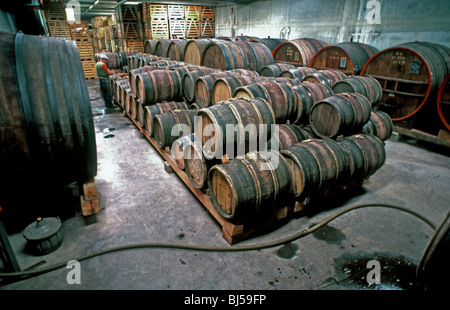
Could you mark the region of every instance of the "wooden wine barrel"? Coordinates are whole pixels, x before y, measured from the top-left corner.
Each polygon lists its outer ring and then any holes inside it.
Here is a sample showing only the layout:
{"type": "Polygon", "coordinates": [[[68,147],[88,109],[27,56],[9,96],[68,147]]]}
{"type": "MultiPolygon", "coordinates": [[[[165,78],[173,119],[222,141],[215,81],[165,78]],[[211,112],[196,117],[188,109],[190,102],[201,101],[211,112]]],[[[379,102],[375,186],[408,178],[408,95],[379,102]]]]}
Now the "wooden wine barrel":
{"type": "Polygon", "coordinates": [[[211,159],[206,159],[203,155],[202,146],[198,143],[193,142],[187,145],[184,149],[183,157],[184,159],[184,168],[188,178],[195,188],[202,189],[207,188],[207,181],[208,173],[211,167],[222,162],[220,161],[222,160],[213,158],[211,159]]]}
{"type": "Polygon", "coordinates": [[[184,61],[184,58],[185,48],[188,40],[183,39],[179,39],[177,40],[172,40],[168,48],[167,57],[172,60],[180,61],[184,61]]]}
{"type": "Polygon", "coordinates": [[[254,71],[258,73],[260,72],[262,68],[266,66],[274,63],[273,57],[271,52],[267,46],[263,44],[255,42],[250,42],[241,40],[236,42],[242,50],[245,56],[245,66],[241,68],[243,68],[254,71]]]}
{"type": "Polygon", "coordinates": [[[311,60],[309,67],[319,70],[333,69],[342,71],[345,75],[359,75],[362,69],[369,59],[379,51],[378,49],[370,45],[358,42],[342,42],[335,45],[326,46],[318,51],[311,60]]]}
{"type": "Polygon", "coordinates": [[[229,70],[237,68],[246,68],[245,63],[245,56],[241,48],[236,42],[230,41],[221,40],[217,40],[210,43],[206,46],[203,52],[201,60],[201,65],[211,68],[215,68],[223,70],[229,70]]]}
{"type": "Polygon", "coordinates": [[[272,137],[268,142],[268,148],[277,150],[281,151],[286,149],[292,145],[299,143],[305,140],[314,138],[306,131],[299,126],[294,124],[281,124],[277,125],[278,131],[278,135],[273,133],[272,132],[272,137]]]}
{"type": "Polygon", "coordinates": [[[290,172],[290,193],[297,197],[305,198],[316,194],[337,184],[342,175],[346,175],[348,168],[348,159],[343,149],[339,147],[336,141],[329,139],[309,139],[293,145],[280,153],[285,157],[288,168],[290,172]]]}
{"type": "Polygon", "coordinates": [[[332,89],[335,94],[340,93],[359,93],[363,95],[368,98],[372,105],[376,105],[380,101],[382,97],[382,88],[378,81],[372,77],[366,76],[351,76],[337,82],[333,85],[332,89]]]}
{"type": "Polygon", "coordinates": [[[292,79],[296,79],[302,82],[304,78],[309,75],[317,71],[316,69],[307,67],[295,67],[283,71],[280,73],[280,77],[284,77],[292,79]]]}
{"type": "Polygon", "coordinates": [[[146,40],[144,44],[144,53],[152,55],[155,55],[155,50],[156,44],[158,41],[158,39],[149,39],[151,40],[146,40]]]}
{"type": "Polygon", "coordinates": [[[273,77],[278,77],[282,75],[280,74],[284,71],[295,68],[295,66],[289,64],[279,63],[275,63],[273,64],[267,65],[262,68],[259,72],[260,76],[273,77]]]}
{"type": "Polygon", "coordinates": [[[240,41],[249,42],[254,41],[260,39],[257,37],[253,36],[239,35],[241,36],[237,36],[232,39],[237,42],[240,41]]]}
{"type": "Polygon", "coordinates": [[[258,77],[247,75],[228,75],[230,76],[219,77],[214,83],[212,89],[213,94],[211,98],[212,104],[216,104],[222,101],[226,101],[233,97],[233,93],[238,87],[243,86],[257,82],[263,80],[258,77]]]}
{"type": "Polygon", "coordinates": [[[342,141],[338,142],[342,149],[346,152],[349,159],[349,173],[348,178],[341,180],[341,184],[360,183],[367,179],[377,171],[384,163],[386,159],[386,153],[384,144],[381,140],[374,136],[369,134],[359,134],[345,137],[342,141]]]}
{"type": "Polygon", "coordinates": [[[185,47],[184,56],[184,62],[197,65],[201,65],[201,57],[206,46],[213,41],[213,39],[203,38],[202,39],[198,39],[188,40],[185,47]]]}
{"type": "Polygon", "coordinates": [[[323,41],[310,38],[301,38],[292,40],[283,42],[277,46],[273,52],[273,57],[275,62],[288,63],[297,66],[301,66],[308,67],[314,55],[321,49],[329,45],[328,43],[323,41]]]}
{"type": "Polygon", "coordinates": [[[212,73],[221,71],[222,70],[203,67],[198,69],[184,74],[182,80],[182,84],[183,94],[187,101],[191,102],[195,101],[196,98],[195,93],[195,83],[197,79],[198,78],[212,73]]]}
{"type": "Polygon", "coordinates": [[[225,164],[216,165],[211,168],[208,175],[208,186],[210,190],[211,201],[217,210],[224,218],[235,221],[257,220],[258,218],[271,213],[275,207],[277,201],[286,191],[289,185],[289,171],[283,157],[277,151],[273,151],[266,153],[249,153],[244,156],[239,156],[225,164]]]}
{"type": "Polygon", "coordinates": [[[139,95],[138,97],[145,105],[154,104],[159,102],[170,101],[180,98],[182,89],[180,76],[178,72],[173,70],[154,70],[137,75],[137,90],[139,95]]]}
{"type": "Polygon", "coordinates": [[[450,74],[446,76],[439,89],[437,99],[437,109],[439,117],[442,122],[447,130],[450,131],[450,74]]]}
{"type": "Polygon", "coordinates": [[[132,108],[133,110],[136,105],[136,97],[132,95],[131,89],[128,89],[125,103],[123,108],[129,113],[131,114],[132,108]]]}
{"type": "Polygon", "coordinates": [[[147,131],[152,138],[153,136],[153,121],[156,115],[163,114],[172,110],[187,110],[188,108],[187,104],[184,102],[167,101],[169,102],[165,102],[157,103],[153,105],[145,106],[145,120],[144,124],[147,131]]]}
{"type": "Polygon", "coordinates": [[[0,83],[0,170],[2,176],[0,182],[0,203],[3,210],[2,215],[9,225],[29,223],[31,218],[35,219],[46,210],[47,199],[40,203],[35,195],[51,188],[56,191],[69,183],[90,180],[97,175],[97,155],[93,117],[85,78],[77,47],[73,41],[57,38],[0,32],[0,62],[1,66],[0,83]],[[21,202],[27,199],[24,195],[24,188],[33,202],[21,202]]]}
{"type": "Polygon", "coordinates": [[[381,140],[381,141],[385,141],[390,138],[393,132],[394,127],[391,119],[387,113],[380,111],[372,111],[371,116],[368,122],[363,126],[362,133],[365,134],[371,134],[375,136],[381,140]]]}
{"type": "Polygon", "coordinates": [[[289,40],[285,39],[277,38],[257,38],[255,39],[250,40],[250,42],[257,41],[255,42],[261,43],[267,46],[271,52],[272,54],[278,45],[289,40]]]}
{"type": "Polygon", "coordinates": [[[239,98],[263,98],[267,100],[273,109],[275,115],[276,123],[280,124],[284,123],[296,114],[297,104],[297,99],[295,94],[291,87],[284,83],[279,83],[272,81],[263,81],[239,87],[234,92],[232,97],[239,98]]]}
{"type": "Polygon", "coordinates": [[[323,84],[307,83],[302,83],[298,85],[294,85],[291,87],[295,93],[297,97],[297,112],[294,118],[293,122],[299,124],[309,124],[309,117],[310,111],[313,105],[317,102],[333,95],[332,88],[327,85],[323,84]]]}
{"type": "Polygon", "coordinates": [[[438,44],[426,42],[409,42],[383,50],[374,55],[366,64],[362,70],[361,75],[370,76],[378,80],[383,90],[383,95],[377,108],[387,113],[394,122],[410,118],[422,109],[430,95],[435,95],[439,87],[446,75],[450,74],[450,49],[444,46],[438,44]]]}
{"type": "Polygon", "coordinates": [[[237,41],[237,42],[221,40],[216,40],[207,45],[202,55],[201,65],[212,68],[217,68],[223,70],[228,70],[242,68],[259,72],[262,67],[273,63],[273,58],[269,50],[265,45],[258,43],[243,41],[237,41]]]}
{"type": "Polygon", "coordinates": [[[169,47],[172,42],[172,40],[168,39],[158,39],[158,42],[156,42],[155,47],[155,55],[162,57],[168,57],[168,51],[169,47]]]}
{"type": "Polygon", "coordinates": [[[196,141],[195,137],[195,133],[193,133],[189,135],[186,135],[175,140],[173,144],[172,143],[171,151],[172,157],[175,162],[180,169],[182,170],[186,169],[185,168],[184,149],[190,144],[196,141]]]}
{"type": "Polygon", "coordinates": [[[156,66],[144,66],[136,69],[130,70],[128,73],[130,88],[134,96],[137,97],[139,96],[139,92],[137,90],[137,75],[147,72],[160,69],[160,67],[156,66]]]}
{"type": "Polygon", "coordinates": [[[342,94],[336,94],[315,103],[310,111],[309,118],[311,127],[315,134],[323,138],[335,138],[340,135],[348,135],[361,132],[363,126],[369,121],[371,113],[371,106],[369,100],[360,94],[344,93],[342,94]]]}
{"type": "Polygon", "coordinates": [[[118,99],[119,105],[124,106],[126,102],[126,93],[130,88],[130,87],[129,83],[122,83],[118,88],[118,99]]]}
{"type": "Polygon", "coordinates": [[[322,70],[320,71],[314,72],[308,75],[303,78],[303,82],[318,83],[325,84],[331,87],[333,87],[336,82],[346,79],[347,77],[345,74],[340,71],[334,70],[322,70]]]}
{"type": "Polygon", "coordinates": [[[193,110],[171,110],[171,111],[155,116],[153,122],[153,129],[155,140],[160,148],[171,146],[174,142],[174,141],[183,136],[193,133],[194,117],[197,112],[193,110]]]}
{"type": "MultiPolygon", "coordinates": [[[[249,145],[253,147],[257,146],[258,142],[257,138],[264,133],[270,134],[271,127],[275,122],[275,117],[272,109],[269,103],[265,100],[261,98],[247,99],[241,99],[233,98],[218,104],[207,108],[203,108],[197,111],[197,124],[196,129],[201,131],[197,136],[203,148],[203,153],[206,159],[221,158],[231,145],[240,155],[247,150],[249,145]],[[227,131],[227,125],[232,126],[233,132],[227,131]]],[[[227,154],[233,157],[234,154],[227,154]]]]}
{"type": "Polygon", "coordinates": [[[234,73],[227,71],[222,71],[220,72],[215,72],[202,76],[198,77],[195,81],[195,86],[194,90],[195,94],[196,102],[200,107],[207,107],[213,104],[212,100],[213,96],[213,87],[216,80],[222,77],[228,76],[234,74],[234,73]]]}
{"type": "Polygon", "coordinates": [[[139,53],[136,51],[126,50],[128,51],[123,51],[119,52],[121,63],[121,67],[130,65],[129,64],[128,61],[128,56],[135,55],[139,53]]]}

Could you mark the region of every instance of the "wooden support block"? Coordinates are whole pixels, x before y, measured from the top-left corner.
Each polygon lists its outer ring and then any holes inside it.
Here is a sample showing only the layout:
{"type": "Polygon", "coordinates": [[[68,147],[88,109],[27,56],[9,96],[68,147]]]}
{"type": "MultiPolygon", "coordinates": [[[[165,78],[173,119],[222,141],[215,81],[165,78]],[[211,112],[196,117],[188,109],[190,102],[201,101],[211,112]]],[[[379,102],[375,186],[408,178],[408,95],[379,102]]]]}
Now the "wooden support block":
{"type": "Polygon", "coordinates": [[[81,208],[83,216],[87,216],[98,213],[99,211],[99,201],[98,199],[92,200],[86,200],[84,195],[81,195],[80,198],[81,204],[81,208]]]}
{"type": "Polygon", "coordinates": [[[437,136],[439,139],[443,139],[449,141],[450,141],[450,132],[446,130],[442,129],[441,129],[438,134],[437,136]]]}
{"type": "Polygon", "coordinates": [[[92,178],[92,180],[88,182],[83,184],[83,189],[85,200],[89,201],[98,199],[98,194],[95,182],[92,178]]]}

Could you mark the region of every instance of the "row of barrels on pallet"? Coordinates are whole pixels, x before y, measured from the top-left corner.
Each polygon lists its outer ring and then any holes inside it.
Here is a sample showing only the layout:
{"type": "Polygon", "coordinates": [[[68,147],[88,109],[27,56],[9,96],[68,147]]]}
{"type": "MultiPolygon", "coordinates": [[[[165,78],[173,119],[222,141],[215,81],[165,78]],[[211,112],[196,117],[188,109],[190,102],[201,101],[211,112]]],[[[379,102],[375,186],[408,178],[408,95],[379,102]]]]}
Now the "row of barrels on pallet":
{"type": "MultiPolygon", "coordinates": [[[[220,214],[231,220],[241,221],[250,218],[255,219],[269,211],[268,204],[272,205],[287,194],[298,199],[315,194],[334,184],[345,184],[349,182],[359,182],[374,173],[383,164],[385,155],[382,140],[371,134],[378,123],[374,122],[369,129],[361,129],[362,134],[346,137],[339,142],[331,139],[325,139],[315,136],[312,130],[292,124],[278,125],[280,133],[278,137],[281,148],[269,148],[269,155],[277,152],[278,162],[271,161],[264,152],[243,152],[247,155],[234,157],[235,154],[226,154],[233,158],[228,163],[208,153],[204,147],[211,138],[217,139],[213,145],[220,145],[220,139],[227,139],[221,135],[227,130],[220,130],[212,136],[207,136],[194,132],[195,122],[201,120],[197,128],[210,124],[224,128],[228,123],[244,127],[249,124],[259,124],[271,125],[276,124],[274,112],[269,102],[261,98],[234,98],[226,102],[198,110],[189,110],[186,103],[168,102],[145,106],[138,100],[136,104],[144,107],[145,118],[151,125],[153,136],[161,148],[170,147],[180,169],[184,169],[189,179],[196,188],[209,188],[213,202],[220,214]],[[301,133],[294,139],[287,131],[301,133]],[[176,126],[186,125],[188,134],[176,126]],[[173,129],[180,133],[179,137],[173,135],[173,129]],[[242,181],[251,183],[240,185],[242,181]],[[249,193],[248,188],[253,188],[249,193]]],[[[119,88],[127,88],[127,78],[115,81],[119,88]]],[[[251,136],[243,134],[244,151],[251,136]]],[[[150,125],[140,122],[148,130],[150,125]]],[[[256,132],[253,137],[257,137],[262,133],[256,132]]],[[[381,117],[382,113],[371,112],[381,117]]],[[[232,142],[238,137],[234,135],[232,142]]],[[[234,150],[240,150],[238,145],[234,150]]],[[[218,151],[213,148],[209,150],[218,151]]]]}

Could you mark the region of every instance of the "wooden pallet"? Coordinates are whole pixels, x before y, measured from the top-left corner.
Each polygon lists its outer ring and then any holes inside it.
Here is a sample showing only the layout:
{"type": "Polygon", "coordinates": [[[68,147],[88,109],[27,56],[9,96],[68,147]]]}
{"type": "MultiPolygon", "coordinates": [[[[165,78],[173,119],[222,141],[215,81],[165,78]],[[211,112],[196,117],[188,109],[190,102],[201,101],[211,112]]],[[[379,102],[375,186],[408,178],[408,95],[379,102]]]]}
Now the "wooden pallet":
{"type": "Polygon", "coordinates": [[[168,10],[167,5],[150,4],[150,18],[153,19],[167,19],[168,17],[168,10]]]}
{"type": "Polygon", "coordinates": [[[169,20],[169,25],[170,37],[173,38],[174,38],[175,35],[178,39],[184,39],[185,37],[185,20],[184,20],[173,19],[169,20]]]}
{"type": "Polygon", "coordinates": [[[143,53],[144,51],[144,46],[143,41],[138,41],[126,40],[124,46],[125,44],[125,50],[131,50],[136,51],[139,53],[143,53]]]}
{"type": "Polygon", "coordinates": [[[214,7],[209,7],[203,6],[201,7],[200,8],[200,18],[203,20],[214,20],[215,18],[215,11],[214,7]]]}
{"type": "Polygon", "coordinates": [[[200,6],[194,6],[189,5],[185,6],[185,19],[200,19],[200,6]]]}
{"type": "Polygon", "coordinates": [[[97,77],[95,65],[95,61],[92,59],[87,59],[81,61],[83,69],[85,76],[86,79],[96,79],[97,77]]]}
{"type": "Polygon", "coordinates": [[[437,135],[435,135],[416,129],[409,129],[394,125],[394,132],[396,132],[400,135],[406,136],[414,139],[427,142],[446,147],[450,147],[450,132],[442,128],[437,135]]]}
{"type": "Polygon", "coordinates": [[[81,60],[82,59],[93,59],[94,57],[94,49],[91,41],[76,41],[76,43],[81,60]]]}
{"type": "Polygon", "coordinates": [[[62,0],[43,0],[42,5],[45,17],[47,21],[50,20],[58,20],[62,19],[66,20],[66,10],[65,12],[66,7],[64,1],[62,0]]]}
{"type": "Polygon", "coordinates": [[[155,39],[169,39],[169,28],[168,21],[166,20],[153,20],[152,18],[151,24],[152,38],[155,39]]]}
{"type": "Polygon", "coordinates": [[[200,21],[201,33],[201,37],[204,38],[214,38],[215,36],[215,21],[213,20],[202,20],[200,21]]]}
{"type": "Polygon", "coordinates": [[[196,39],[200,37],[201,30],[200,29],[200,20],[198,19],[186,19],[185,22],[185,35],[186,39],[196,39]]]}
{"type": "Polygon", "coordinates": [[[183,5],[168,5],[168,18],[171,19],[184,19],[185,17],[185,10],[183,5]]]}
{"type": "Polygon", "coordinates": [[[70,40],[72,39],[71,35],[71,31],[69,25],[66,20],[47,20],[47,24],[50,36],[62,38],[70,40]]]}

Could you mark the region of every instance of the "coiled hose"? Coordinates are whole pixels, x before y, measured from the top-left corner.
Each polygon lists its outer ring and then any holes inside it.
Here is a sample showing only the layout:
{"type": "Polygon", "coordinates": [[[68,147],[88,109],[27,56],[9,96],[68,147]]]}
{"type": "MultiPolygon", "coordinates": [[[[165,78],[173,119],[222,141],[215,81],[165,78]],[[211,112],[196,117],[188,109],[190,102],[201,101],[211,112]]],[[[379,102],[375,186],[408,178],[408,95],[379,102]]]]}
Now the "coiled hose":
{"type": "MultiPolygon", "coordinates": [[[[418,218],[426,223],[435,231],[436,225],[431,221],[420,214],[404,207],[382,203],[369,203],[365,204],[360,204],[348,207],[342,210],[337,212],[319,223],[290,236],[275,241],[252,245],[224,247],[219,247],[196,245],[165,243],[138,243],[114,247],[78,257],[70,260],[83,261],[98,256],[110,253],[128,250],[147,248],[166,248],[201,251],[218,252],[227,252],[248,251],[264,249],[274,247],[285,244],[304,237],[316,231],[335,219],[353,210],[369,207],[380,207],[394,209],[406,212],[418,218]]],[[[69,260],[52,265],[34,270],[16,272],[0,273],[0,278],[6,278],[34,276],[53,271],[60,268],[66,267],[69,260]]]]}

